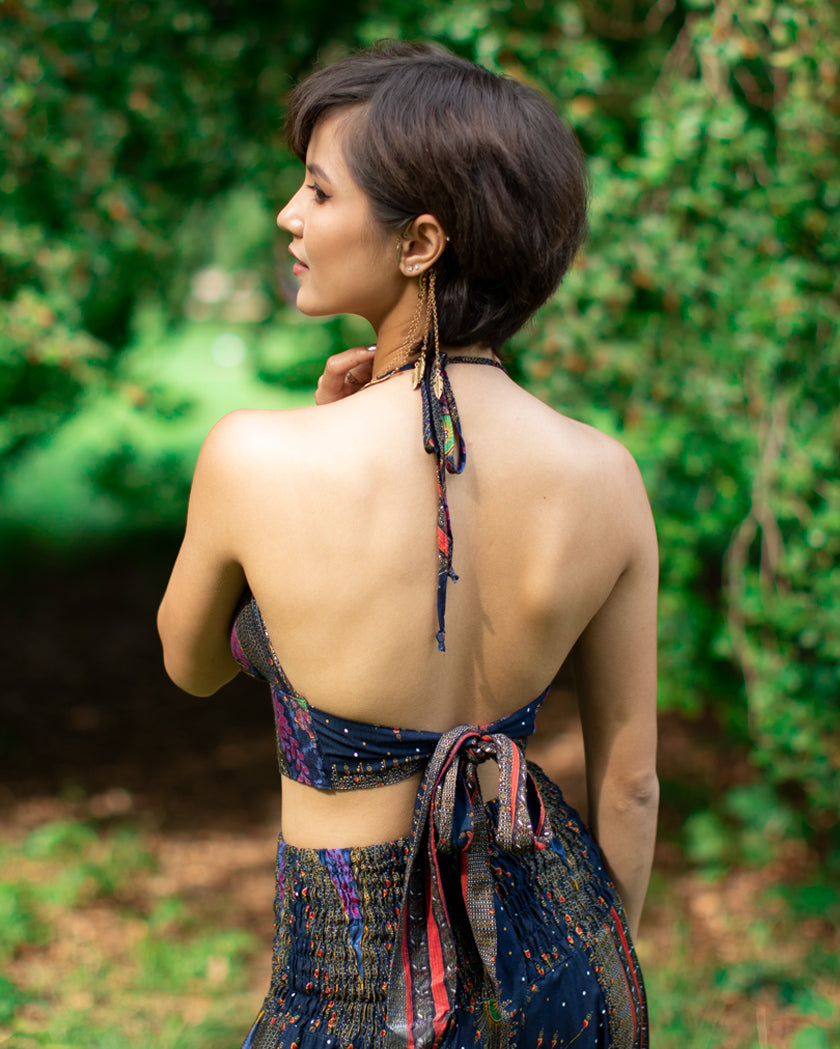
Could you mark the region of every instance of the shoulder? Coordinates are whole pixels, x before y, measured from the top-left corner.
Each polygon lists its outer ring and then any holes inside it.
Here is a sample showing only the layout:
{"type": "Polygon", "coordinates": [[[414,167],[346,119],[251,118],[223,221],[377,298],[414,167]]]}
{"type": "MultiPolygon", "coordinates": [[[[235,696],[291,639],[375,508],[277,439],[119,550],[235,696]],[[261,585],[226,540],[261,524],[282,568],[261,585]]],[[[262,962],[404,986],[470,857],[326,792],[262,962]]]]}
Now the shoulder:
{"type": "Polygon", "coordinates": [[[200,450],[197,469],[201,471],[228,474],[235,477],[255,466],[260,466],[268,455],[275,461],[300,445],[316,409],[312,407],[282,410],[256,410],[246,409],[234,411],[222,417],[212,428],[205,439],[200,450]]]}
{"type": "Polygon", "coordinates": [[[523,402],[523,410],[519,415],[520,427],[525,419],[530,420],[523,429],[532,445],[535,455],[548,469],[552,466],[569,482],[592,488],[594,494],[605,489],[615,493],[625,493],[629,498],[644,495],[644,487],[636,461],[629,451],[619,440],[588,424],[561,413],[520,388],[520,394],[528,400],[523,402]]]}
{"type": "Polygon", "coordinates": [[[651,509],[643,479],[636,460],[624,444],[615,438],[587,424],[568,418],[569,450],[574,457],[576,475],[586,494],[585,505],[607,525],[624,534],[632,541],[655,539],[651,509]]]}
{"type": "Polygon", "coordinates": [[[650,505],[642,476],[633,455],[620,441],[588,424],[564,415],[527,394],[531,401],[526,430],[531,459],[544,497],[553,502],[564,517],[571,513],[597,541],[623,549],[629,558],[643,550],[656,551],[656,538],[650,505]]]}
{"type": "Polygon", "coordinates": [[[268,441],[274,441],[279,434],[293,431],[306,417],[308,413],[314,412],[314,407],[278,410],[262,409],[242,409],[231,412],[221,418],[210,430],[202,446],[202,454],[217,456],[231,455],[244,450],[257,450],[268,441]]]}

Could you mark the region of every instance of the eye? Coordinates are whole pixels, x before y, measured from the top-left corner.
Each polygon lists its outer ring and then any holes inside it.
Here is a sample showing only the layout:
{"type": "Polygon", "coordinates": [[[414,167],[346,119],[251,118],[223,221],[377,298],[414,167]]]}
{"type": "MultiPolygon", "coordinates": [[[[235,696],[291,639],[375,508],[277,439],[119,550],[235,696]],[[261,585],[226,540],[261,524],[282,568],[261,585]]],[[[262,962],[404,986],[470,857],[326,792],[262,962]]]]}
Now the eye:
{"type": "Polygon", "coordinates": [[[307,188],[313,191],[315,197],[315,201],[320,204],[325,202],[331,197],[325,193],[317,183],[313,183],[311,184],[307,184],[307,188]]]}

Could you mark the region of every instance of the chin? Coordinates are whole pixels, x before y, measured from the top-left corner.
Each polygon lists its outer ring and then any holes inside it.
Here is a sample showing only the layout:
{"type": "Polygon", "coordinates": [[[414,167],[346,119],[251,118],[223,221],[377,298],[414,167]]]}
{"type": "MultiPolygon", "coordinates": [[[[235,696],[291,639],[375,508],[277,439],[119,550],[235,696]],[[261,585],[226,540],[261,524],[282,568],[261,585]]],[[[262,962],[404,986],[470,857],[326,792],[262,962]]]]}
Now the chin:
{"type": "Polygon", "coordinates": [[[309,305],[298,300],[296,303],[297,309],[303,314],[310,317],[321,317],[336,316],[344,311],[325,308],[309,305]]]}
{"type": "Polygon", "coordinates": [[[300,288],[296,297],[295,304],[300,313],[310,317],[328,317],[355,313],[352,307],[337,303],[333,304],[315,301],[308,297],[304,288],[300,288]]]}

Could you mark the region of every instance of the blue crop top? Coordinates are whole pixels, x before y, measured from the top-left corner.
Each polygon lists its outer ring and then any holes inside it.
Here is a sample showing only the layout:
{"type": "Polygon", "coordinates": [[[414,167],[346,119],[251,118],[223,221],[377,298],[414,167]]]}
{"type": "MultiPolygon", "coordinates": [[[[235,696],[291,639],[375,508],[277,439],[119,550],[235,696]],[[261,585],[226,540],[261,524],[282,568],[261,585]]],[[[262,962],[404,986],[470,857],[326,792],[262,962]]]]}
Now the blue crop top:
{"type": "MultiPolygon", "coordinates": [[[[442,737],[440,733],[373,725],[329,714],[312,706],[290,684],[278,660],[255,599],[248,600],[236,616],[231,633],[231,651],[247,674],[267,681],[270,685],[275,716],[280,772],[287,777],[318,788],[343,790],[396,783],[424,770],[442,737]]],[[[467,460],[457,409],[446,371],[447,358],[429,360],[425,372],[414,380],[422,395],[424,447],[435,456],[437,472],[439,561],[437,599],[439,650],[445,650],[444,615],[447,582],[458,580],[452,568],[452,535],[446,496],[446,473],[461,473],[467,460]]],[[[486,726],[477,726],[486,735],[501,734],[523,744],[534,731],[536,715],[549,689],[521,709],[486,726]]],[[[472,357],[453,357],[450,361],[494,365],[494,360],[472,357]]]]}
{"type": "MultiPolygon", "coordinates": [[[[394,783],[424,770],[443,734],[434,732],[375,725],[345,718],[317,709],[293,689],[279,663],[256,601],[252,597],[236,616],[231,635],[232,653],[247,674],[269,682],[274,710],[280,772],[287,777],[318,788],[343,790],[394,783]]],[[[487,734],[499,733],[523,743],[534,732],[536,715],[548,690],[528,705],[482,729],[487,734]]]]}

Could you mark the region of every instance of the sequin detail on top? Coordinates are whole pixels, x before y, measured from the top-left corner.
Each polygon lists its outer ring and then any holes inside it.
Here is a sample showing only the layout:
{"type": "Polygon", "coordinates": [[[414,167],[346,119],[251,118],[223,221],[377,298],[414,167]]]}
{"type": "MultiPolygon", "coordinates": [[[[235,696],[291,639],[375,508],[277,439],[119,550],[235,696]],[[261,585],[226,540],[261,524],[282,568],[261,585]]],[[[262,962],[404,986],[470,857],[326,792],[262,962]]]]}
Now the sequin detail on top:
{"type": "MultiPolygon", "coordinates": [[[[241,609],[235,620],[231,637],[231,652],[247,674],[269,682],[274,710],[280,772],[287,777],[318,788],[344,790],[394,783],[423,772],[438,743],[440,733],[367,724],[319,710],[293,689],[278,660],[256,601],[252,598],[241,609]]],[[[527,705],[489,726],[484,731],[504,734],[523,742],[534,732],[536,716],[548,690],[527,705]]]]}

